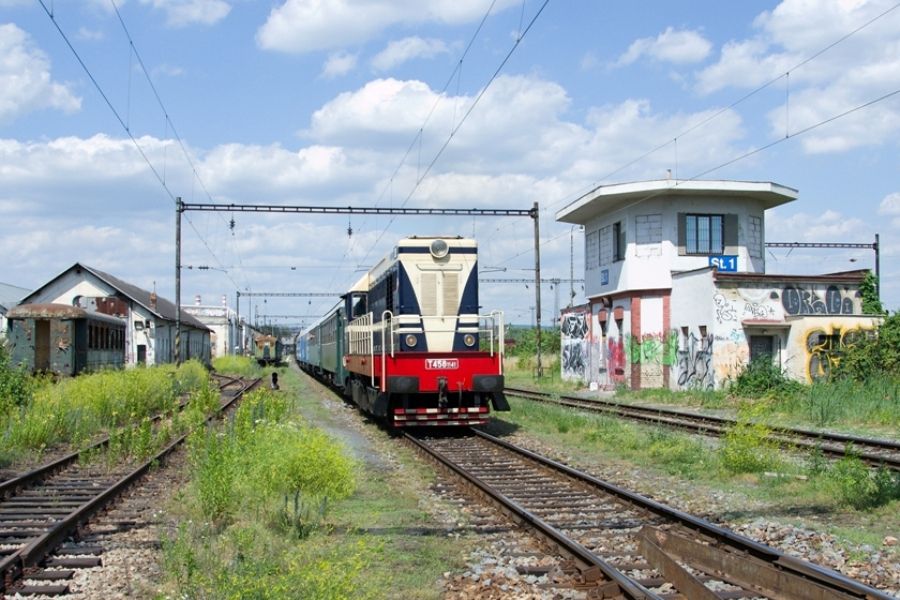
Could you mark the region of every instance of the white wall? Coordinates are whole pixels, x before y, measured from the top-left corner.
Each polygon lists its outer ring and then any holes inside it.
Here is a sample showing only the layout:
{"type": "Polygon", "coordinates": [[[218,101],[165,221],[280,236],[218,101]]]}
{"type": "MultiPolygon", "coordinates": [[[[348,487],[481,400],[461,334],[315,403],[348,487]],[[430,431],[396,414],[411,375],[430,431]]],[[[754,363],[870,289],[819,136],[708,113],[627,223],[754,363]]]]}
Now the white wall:
{"type": "Polygon", "coordinates": [[[744,198],[713,198],[705,197],[671,199],[653,198],[604,215],[587,223],[585,229],[585,243],[589,244],[599,240],[598,235],[602,229],[617,222],[623,222],[627,245],[625,261],[597,264],[603,259],[604,251],[601,244],[601,252],[586,247],[585,292],[587,297],[610,294],[630,290],[665,289],[671,287],[671,271],[687,271],[709,266],[708,256],[682,256],[678,254],[678,213],[727,214],[737,215],[738,234],[737,269],[742,272],[765,272],[764,254],[761,250],[763,242],[764,214],[761,202],[744,198]],[[751,257],[747,244],[752,239],[757,248],[752,253],[759,256],[751,257]],[[659,239],[658,242],[636,243],[640,240],[659,239]],[[599,262],[591,261],[596,256],[599,262]]]}

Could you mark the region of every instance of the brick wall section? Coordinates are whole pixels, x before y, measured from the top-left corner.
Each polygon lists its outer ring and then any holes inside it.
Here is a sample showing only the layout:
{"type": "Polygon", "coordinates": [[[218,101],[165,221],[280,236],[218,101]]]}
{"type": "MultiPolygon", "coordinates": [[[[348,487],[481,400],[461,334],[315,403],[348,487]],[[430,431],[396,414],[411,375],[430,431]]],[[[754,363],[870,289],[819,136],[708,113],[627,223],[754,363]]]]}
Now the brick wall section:
{"type": "MultiPolygon", "coordinates": [[[[641,296],[633,296],[631,299],[631,341],[637,341],[641,340],[641,296]]],[[[631,389],[636,390],[641,389],[641,365],[639,361],[633,361],[626,351],[626,360],[630,361],[631,377],[631,389]]]]}
{"type": "MultiPolygon", "coordinates": [[[[663,338],[664,350],[666,350],[665,344],[669,340],[669,336],[672,329],[671,324],[670,304],[671,298],[671,293],[667,293],[662,297],[663,305],[663,313],[662,317],[663,325],[663,338]]],[[[663,364],[663,384],[664,388],[669,388],[670,369],[671,367],[664,359],[663,364]]],[[[668,355],[668,352],[664,352],[664,356],[668,355]]],[[[667,350],[671,353],[671,348],[667,350]]]]}

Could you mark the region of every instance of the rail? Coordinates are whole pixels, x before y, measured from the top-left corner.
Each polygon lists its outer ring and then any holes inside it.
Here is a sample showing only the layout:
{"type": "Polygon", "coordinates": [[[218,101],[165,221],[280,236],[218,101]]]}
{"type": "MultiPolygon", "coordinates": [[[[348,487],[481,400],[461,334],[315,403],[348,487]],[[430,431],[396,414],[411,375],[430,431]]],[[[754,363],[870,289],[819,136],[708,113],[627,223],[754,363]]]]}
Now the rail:
{"type": "MultiPolygon", "coordinates": [[[[35,537],[25,540],[20,548],[10,551],[0,562],[0,591],[7,591],[13,582],[31,569],[37,568],[46,557],[79,527],[121,494],[132,484],[149,471],[154,465],[162,463],[170,454],[186,440],[190,431],[178,437],[150,459],[121,477],[111,486],[98,489],[96,495],[56,521],[48,523],[47,528],[35,537]]],[[[58,471],[60,467],[58,461],[42,468],[43,472],[40,477],[35,477],[36,470],[17,479],[8,485],[10,492],[26,483],[30,485],[49,478],[51,473],[58,471]]],[[[229,400],[220,404],[216,412],[207,417],[207,422],[213,419],[216,413],[224,412],[241,398],[243,394],[259,384],[262,380],[258,378],[250,382],[244,382],[239,391],[229,400]]],[[[223,390],[227,383],[219,388],[223,390]]],[[[93,447],[81,451],[90,451],[93,447]]]]}
{"type": "Polygon", "coordinates": [[[472,430],[473,438],[423,437],[407,434],[406,440],[453,474],[463,479],[476,494],[493,502],[518,523],[528,527],[579,564],[583,580],[599,586],[588,597],[622,597],[631,599],[672,598],[672,587],[684,598],[778,598],[784,600],[817,600],[888,599],[889,595],[830,569],[793,557],[692,515],[680,511],[477,430],[472,430]],[[723,583],[741,588],[722,593],[723,583]],[[602,571],[603,579],[590,575],[602,571]]]}
{"type": "MultiPolygon", "coordinates": [[[[597,398],[583,398],[509,387],[504,390],[509,395],[594,412],[610,414],[630,420],[685,430],[708,436],[723,436],[740,422],[735,419],[668,408],[644,406],[597,398]]],[[[869,438],[846,434],[762,424],[769,430],[768,438],[786,448],[805,448],[838,458],[851,454],[870,465],[900,471],[900,440],[869,438]]]]}

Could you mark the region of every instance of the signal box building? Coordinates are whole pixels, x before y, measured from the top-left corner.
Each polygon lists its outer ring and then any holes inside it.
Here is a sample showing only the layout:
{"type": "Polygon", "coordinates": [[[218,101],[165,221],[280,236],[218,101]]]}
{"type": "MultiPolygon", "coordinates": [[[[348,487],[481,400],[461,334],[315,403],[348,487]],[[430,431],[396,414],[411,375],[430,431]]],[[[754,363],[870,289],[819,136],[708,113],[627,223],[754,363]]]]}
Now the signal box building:
{"type": "Polygon", "coordinates": [[[678,181],[670,179],[600,186],[556,213],[557,221],[585,226],[585,294],[589,302],[561,314],[563,378],[576,379],[608,389],[623,385],[630,388],[711,389],[722,387],[756,357],[766,355],[792,377],[807,382],[826,376],[840,358],[841,349],[874,331],[880,319],[862,314],[860,287],[867,270],[848,271],[821,275],[778,275],[765,273],[765,211],[797,199],[797,190],[769,182],[717,181],[678,181]]]}
{"type": "MultiPolygon", "coordinates": [[[[61,304],[78,307],[89,311],[125,319],[125,365],[170,363],[175,361],[176,316],[174,303],[109,274],[79,263],[76,263],[24,298],[20,303],[61,304]]],[[[180,359],[185,360],[195,358],[207,364],[210,360],[210,329],[185,311],[181,311],[181,346],[180,359]]]]}

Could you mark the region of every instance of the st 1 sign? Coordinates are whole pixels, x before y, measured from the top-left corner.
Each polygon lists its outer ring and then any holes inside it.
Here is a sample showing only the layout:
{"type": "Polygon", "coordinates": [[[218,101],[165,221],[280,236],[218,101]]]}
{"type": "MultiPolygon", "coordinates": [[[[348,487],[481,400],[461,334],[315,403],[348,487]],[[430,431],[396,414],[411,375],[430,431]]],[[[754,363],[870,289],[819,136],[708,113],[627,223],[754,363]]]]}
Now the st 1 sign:
{"type": "Polygon", "coordinates": [[[737,255],[717,255],[715,256],[709,256],[709,266],[716,267],[719,272],[737,272],[737,255]]]}

